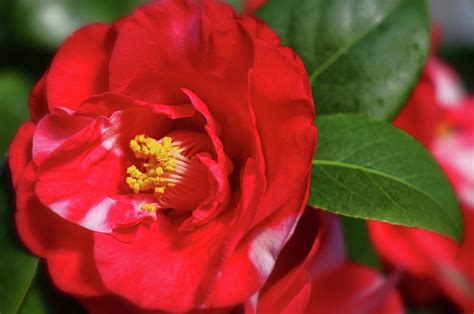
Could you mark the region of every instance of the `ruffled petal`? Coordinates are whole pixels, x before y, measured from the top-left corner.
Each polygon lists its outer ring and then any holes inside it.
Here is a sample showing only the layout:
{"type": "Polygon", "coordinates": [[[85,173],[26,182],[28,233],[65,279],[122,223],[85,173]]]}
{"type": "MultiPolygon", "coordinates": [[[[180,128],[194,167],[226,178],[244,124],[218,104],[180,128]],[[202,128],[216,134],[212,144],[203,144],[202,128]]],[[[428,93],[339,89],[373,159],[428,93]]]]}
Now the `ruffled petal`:
{"type": "Polygon", "coordinates": [[[87,117],[73,116],[62,109],[56,108],[53,113],[47,115],[42,119],[39,122],[36,128],[33,139],[33,160],[37,166],[40,166],[43,161],[56,149],[60,146],[67,140],[90,124],[93,120],[87,117]]]}
{"type": "Polygon", "coordinates": [[[166,115],[171,119],[188,118],[193,117],[196,111],[191,104],[187,103],[174,105],[155,104],[137,100],[125,95],[107,92],[100,95],[91,97],[78,108],[77,113],[83,115],[90,117],[96,117],[103,116],[110,117],[114,112],[136,107],[141,107],[149,109],[151,112],[166,115]]]}
{"type": "Polygon", "coordinates": [[[104,24],[91,24],[80,29],[68,38],[59,50],[54,58],[47,77],[46,84],[47,97],[50,110],[56,107],[64,107],[74,111],[86,99],[93,95],[99,94],[108,90],[109,78],[108,66],[110,57],[115,41],[116,33],[112,26],[104,24]]]}
{"type": "MultiPolygon", "coordinates": [[[[95,252],[98,267],[104,281],[110,291],[117,294],[143,308],[159,308],[170,311],[186,311],[194,308],[211,307],[225,307],[242,301],[258,289],[258,284],[254,287],[256,281],[264,280],[260,273],[250,261],[247,246],[234,258],[234,262],[241,259],[240,265],[244,266],[240,274],[251,268],[249,275],[236,276],[235,268],[221,269],[224,262],[233,255],[236,248],[242,238],[247,232],[247,223],[240,221],[237,213],[249,211],[229,207],[223,213],[210,222],[190,232],[179,231],[180,223],[159,212],[156,222],[138,227],[133,243],[122,242],[109,235],[95,234],[96,247],[95,252]],[[213,294],[224,286],[229,293],[226,299],[230,304],[214,301],[219,298],[213,294]],[[216,276],[223,281],[216,287],[216,276]],[[118,258],[121,263],[114,263],[118,258]],[[116,276],[117,272],[124,276],[116,276]],[[222,280],[230,277],[228,281],[222,280]],[[248,281],[242,283],[247,277],[248,281]],[[155,293],[159,289],[159,294],[155,293]]],[[[257,185],[252,189],[256,181],[253,173],[256,169],[254,160],[243,173],[243,183],[250,187],[242,197],[245,201],[239,205],[254,209],[260,199],[254,196],[262,192],[257,185]]]]}
{"type": "Polygon", "coordinates": [[[205,103],[209,111],[222,127],[220,138],[226,150],[226,154],[232,159],[236,168],[240,170],[248,157],[258,159],[257,132],[249,110],[248,83],[248,74],[253,62],[253,43],[248,33],[237,19],[231,8],[226,4],[213,1],[166,0],[158,2],[154,2],[137,10],[127,20],[123,21],[110,64],[110,91],[129,95],[137,99],[153,103],[181,104],[187,101],[188,97],[182,92],[183,88],[190,90],[205,103]]]}
{"type": "MultiPolygon", "coordinates": [[[[148,217],[155,218],[155,214],[139,209],[143,203],[150,203],[153,199],[153,195],[133,195],[125,183],[127,167],[131,165],[133,158],[128,142],[138,134],[149,134],[158,138],[162,137],[171,131],[174,121],[163,115],[150,113],[146,108],[135,107],[130,109],[116,112],[109,118],[102,116],[95,119],[84,128],[63,142],[43,161],[39,170],[39,181],[36,187],[36,192],[41,201],[60,216],[93,231],[110,233],[114,228],[126,226],[136,223],[148,217]]],[[[44,140],[51,140],[46,135],[44,140]]],[[[46,146],[52,147],[54,143],[46,146]]]]}
{"type": "Polygon", "coordinates": [[[46,78],[49,72],[46,72],[36,84],[33,89],[29,99],[29,104],[30,114],[32,121],[36,123],[44,116],[49,113],[48,102],[46,94],[46,78]]]}
{"type": "MultiPolygon", "coordinates": [[[[309,175],[316,145],[317,131],[314,124],[315,112],[307,75],[302,62],[296,54],[288,48],[269,43],[257,37],[254,44],[255,55],[254,60],[254,68],[249,72],[250,92],[250,101],[254,112],[256,124],[265,160],[265,172],[268,183],[265,200],[260,209],[262,217],[271,213],[289,198],[302,184],[301,179],[309,175]]],[[[251,22],[246,22],[249,31],[258,32],[252,36],[260,36],[266,39],[270,30],[264,31],[266,26],[252,26],[251,22]]]]}
{"type": "Polygon", "coordinates": [[[198,226],[208,222],[222,211],[229,200],[230,196],[230,186],[228,176],[233,169],[232,163],[225,154],[223,145],[219,137],[220,132],[220,127],[214,119],[203,102],[191,91],[184,89],[183,91],[189,98],[195,109],[203,115],[206,121],[205,129],[214,147],[217,158],[214,160],[204,155],[198,155],[199,160],[208,168],[213,179],[210,194],[207,199],[194,210],[191,217],[183,223],[182,228],[187,230],[193,226],[198,226]]]}
{"type": "MultiPolygon", "coordinates": [[[[93,314],[115,314],[119,313],[138,314],[163,314],[170,313],[165,311],[157,310],[149,310],[137,307],[123,299],[115,296],[103,296],[105,297],[91,298],[81,298],[81,302],[87,309],[88,313],[93,314]]],[[[196,309],[191,311],[183,313],[184,312],[175,312],[173,313],[180,314],[228,314],[232,313],[232,309],[196,309]]]]}
{"type": "Polygon", "coordinates": [[[244,297],[249,298],[251,295],[244,294],[252,291],[256,292],[267,280],[274,268],[277,258],[284,246],[293,234],[295,226],[306,206],[305,198],[308,192],[307,187],[310,180],[306,180],[306,185],[297,192],[293,196],[287,203],[276,209],[275,213],[254,227],[240,244],[238,249],[234,254],[224,265],[222,271],[215,284],[216,285],[215,294],[212,305],[219,306],[223,306],[236,303],[244,297]],[[239,268],[239,272],[234,271],[239,268]]]}
{"type": "Polygon", "coordinates": [[[306,207],[304,214],[300,220],[292,237],[282,251],[278,258],[277,263],[269,279],[261,291],[256,309],[258,313],[289,311],[298,308],[306,309],[313,281],[342,266],[345,262],[345,255],[342,231],[336,215],[324,214],[312,207],[306,207]]]}
{"type": "Polygon", "coordinates": [[[356,313],[379,314],[377,313],[396,314],[401,314],[405,312],[399,295],[394,288],[396,281],[394,277],[385,281],[380,274],[367,267],[350,263],[346,263],[341,267],[321,277],[313,283],[308,305],[304,313],[325,313],[329,314],[356,313]]]}
{"type": "Polygon", "coordinates": [[[294,235],[282,252],[279,258],[278,263],[268,282],[259,294],[259,299],[255,310],[248,313],[362,313],[404,313],[398,294],[392,290],[398,278],[394,277],[384,281],[381,276],[368,268],[345,262],[345,257],[342,230],[338,220],[335,215],[321,213],[312,208],[308,207],[298,225],[294,235]]]}

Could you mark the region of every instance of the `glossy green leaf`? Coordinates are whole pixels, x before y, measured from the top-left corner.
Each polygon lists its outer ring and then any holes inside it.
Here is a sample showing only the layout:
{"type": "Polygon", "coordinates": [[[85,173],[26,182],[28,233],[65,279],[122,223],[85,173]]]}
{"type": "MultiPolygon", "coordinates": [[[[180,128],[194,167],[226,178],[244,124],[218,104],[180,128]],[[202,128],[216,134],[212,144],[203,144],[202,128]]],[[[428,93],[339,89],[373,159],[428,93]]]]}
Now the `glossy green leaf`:
{"type": "Polygon", "coordinates": [[[36,276],[31,285],[18,311],[18,314],[46,314],[50,313],[50,307],[48,303],[47,297],[45,294],[44,288],[39,280],[38,276],[36,276]]]}
{"type": "Polygon", "coordinates": [[[319,117],[316,121],[319,131],[319,139],[316,155],[314,159],[310,200],[311,205],[336,213],[357,218],[377,220],[407,226],[418,227],[444,234],[459,240],[462,234],[462,219],[454,192],[441,168],[427,150],[412,137],[387,123],[360,116],[338,114],[319,117]]]}
{"type": "Polygon", "coordinates": [[[256,13],[279,34],[284,44],[291,47],[302,57],[310,77],[318,114],[343,113],[358,113],[389,120],[395,116],[406,101],[417,80],[427,56],[429,48],[429,22],[425,0],[301,0],[297,1],[279,0],[272,0],[256,13]]]}
{"type": "Polygon", "coordinates": [[[0,74],[0,163],[3,163],[4,154],[16,130],[21,123],[28,118],[29,111],[28,106],[28,99],[32,85],[32,81],[26,76],[18,72],[10,71],[2,71],[0,74]]]}
{"type": "Polygon", "coordinates": [[[37,269],[38,259],[28,254],[18,241],[15,230],[13,218],[13,210],[12,203],[8,196],[14,193],[7,191],[7,186],[3,178],[0,187],[0,312],[3,314],[13,314],[17,312],[25,300],[37,269]]]}
{"type": "Polygon", "coordinates": [[[63,293],[56,288],[52,282],[45,264],[42,263],[38,265],[37,273],[28,291],[25,295],[23,302],[18,310],[18,314],[39,314],[56,313],[79,314],[85,314],[86,312],[80,303],[71,295],[63,293]]]}

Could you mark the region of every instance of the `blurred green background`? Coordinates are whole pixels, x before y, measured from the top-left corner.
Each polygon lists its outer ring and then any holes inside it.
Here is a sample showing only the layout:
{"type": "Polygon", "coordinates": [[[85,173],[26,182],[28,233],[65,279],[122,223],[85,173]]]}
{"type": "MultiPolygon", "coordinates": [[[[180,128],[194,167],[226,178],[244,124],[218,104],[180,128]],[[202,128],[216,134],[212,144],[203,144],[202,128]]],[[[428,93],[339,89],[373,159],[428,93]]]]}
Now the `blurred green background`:
{"type": "MultiPolygon", "coordinates": [[[[81,26],[93,22],[110,22],[128,14],[138,5],[147,0],[0,0],[0,165],[4,164],[7,148],[11,139],[20,123],[28,118],[28,97],[33,85],[48,67],[57,48],[70,33],[81,26]]],[[[474,93],[474,0],[429,0],[430,8],[434,21],[441,26],[443,35],[440,53],[441,58],[454,67],[460,74],[468,90],[474,93]]],[[[28,301],[34,309],[42,308],[34,302],[43,302],[39,294],[46,294],[48,299],[54,299],[54,309],[50,312],[65,313],[80,312],[80,306],[58,294],[48,283],[49,279],[41,273],[40,277],[35,279],[33,293],[28,301]]],[[[367,261],[361,261],[367,264],[376,264],[376,259],[372,252],[367,252],[367,261]]],[[[346,219],[344,223],[345,229],[358,228],[356,222],[346,219]]],[[[242,0],[226,0],[237,8],[241,7],[242,0]]]]}

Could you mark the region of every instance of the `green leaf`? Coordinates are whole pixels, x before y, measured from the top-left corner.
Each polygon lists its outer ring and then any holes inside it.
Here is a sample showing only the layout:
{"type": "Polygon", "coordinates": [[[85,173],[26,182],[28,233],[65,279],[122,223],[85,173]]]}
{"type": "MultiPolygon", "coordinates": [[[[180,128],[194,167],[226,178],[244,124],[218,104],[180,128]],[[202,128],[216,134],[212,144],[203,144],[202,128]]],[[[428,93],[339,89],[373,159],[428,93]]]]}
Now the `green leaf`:
{"type": "Polygon", "coordinates": [[[429,49],[429,21],[425,0],[301,0],[297,1],[279,0],[272,0],[256,13],[279,34],[283,44],[291,47],[302,57],[310,77],[318,114],[343,113],[357,113],[389,120],[395,116],[406,101],[417,80],[426,59],[429,49]]]}
{"type": "Polygon", "coordinates": [[[26,297],[37,269],[38,259],[30,255],[20,245],[16,236],[13,218],[13,209],[11,205],[11,200],[8,199],[8,195],[13,195],[13,191],[7,194],[7,186],[4,179],[0,183],[0,279],[0,313],[5,314],[16,313],[23,303],[26,297]]]}
{"type": "Polygon", "coordinates": [[[22,304],[18,311],[18,314],[46,314],[51,313],[49,305],[47,301],[47,297],[45,294],[44,288],[41,283],[37,275],[34,280],[24,299],[22,304]]]}
{"type": "Polygon", "coordinates": [[[368,266],[374,269],[380,269],[380,262],[371,242],[366,223],[364,220],[356,219],[345,216],[341,216],[341,220],[346,246],[348,256],[351,260],[360,264],[368,266]]]}
{"type": "Polygon", "coordinates": [[[441,168],[427,150],[412,137],[387,123],[361,116],[337,114],[319,117],[316,121],[319,131],[319,138],[317,150],[313,165],[312,183],[309,203],[315,207],[351,217],[375,220],[412,227],[418,227],[444,234],[459,240],[462,234],[462,218],[454,192],[441,168]]]}
{"type": "Polygon", "coordinates": [[[20,124],[28,118],[28,99],[32,85],[32,81],[28,77],[21,73],[13,71],[2,71],[0,74],[0,163],[3,164],[4,155],[13,135],[20,124]]]}
{"type": "Polygon", "coordinates": [[[81,305],[73,296],[61,292],[55,287],[50,278],[45,264],[41,263],[38,267],[36,275],[27,293],[21,306],[18,311],[18,314],[36,314],[57,313],[80,314],[87,313],[81,305]]]}

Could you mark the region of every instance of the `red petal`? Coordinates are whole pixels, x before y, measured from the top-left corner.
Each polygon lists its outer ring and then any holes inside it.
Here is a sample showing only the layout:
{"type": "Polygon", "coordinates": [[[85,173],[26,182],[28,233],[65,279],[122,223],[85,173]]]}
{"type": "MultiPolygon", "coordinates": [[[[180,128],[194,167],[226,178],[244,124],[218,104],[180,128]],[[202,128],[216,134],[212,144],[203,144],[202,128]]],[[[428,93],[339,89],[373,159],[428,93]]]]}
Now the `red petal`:
{"type": "Polygon", "coordinates": [[[349,264],[344,261],[345,257],[342,232],[338,219],[335,215],[324,214],[320,217],[316,210],[308,207],[298,226],[294,236],[287,245],[280,256],[275,271],[265,287],[260,291],[260,297],[257,307],[257,313],[293,313],[298,312],[307,313],[403,313],[398,295],[393,292],[394,278],[384,282],[381,277],[371,270],[365,267],[349,264]],[[318,237],[314,239],[314,232],[310,229],[317,229],[317,220],[321,220],[318,232],[318,237]],[[309,244],[313,244],[311,250],[303,248],[309,244]],[[301,261],[301,255],[306,254],[305,260],[301,261]]]}
{"type": "Polygon", "coordinates": [[[413,290],[409,289],[410,297],[417,302],[426,302],[435,297],[438,291],[443,291],[460,305],[474,304],[473,284],[465,276],[457,263],[459,248],[453,240],[428,231],[391,225],[378,222],[369,222],[369,229],[372,240],[379,254],[392,265],[406,270],[413,279],[406,278],[407,286],[415,286],[417,281],[422,283],[418,289],[413,290]]]}
{"type": "Polygon", "coordinates": [[[196,110],[204,116],[207,124],[204,127],[214,147],[215,152],[217,156],[217,160],[215,161],[203,155],[198,156],[201,162],[207,166],[213,178],[212,189],[208,198],[197,208],[193,212],[192,217],[183,223],[182,228],[187,230],[192,226],[197,226],[208,222],[219,214],[225,207],[230,197],[230,186],[228,176],[233,168],[232,163],[225,154],[223,145],[218,136],[220,132],[220,128],[208,110],[206,105],[191,91],[184,89],[183,91],[189,98],[196,110]]]}
{"type": "Polygon", "coordinates": [[[215,297],[213,304],[219,306],[235,303],[247,293],[253,290],[255,291],[263,285],[274,268],[278,255],[292,235],[294,231],[295,225],[306,206],[305,196],[308,194],[307,189],[305,185],[285,204],[275,210],[274,214],[265,219],[248,234],[244,242],[240,243],[239,248],[229,260],[225,264],[221,275],[216,283],[215,297]],[[239,268],[239,272],[234,271],[239,268]]]}
{"type": "Polygon", "coordinates": [[[93,120],[87,117],[80,117],[72,116],[66,112],[60,109],[55,109],[53,113],[47,115],[42,119],[39,122],[36,128],[33,139],[33,160],[38,167],[50,154],[67,140],[90,124],[93,120]]]}
{"type": "Polygon", "coordinates": [[[433,141],[438,135],[439,130],[438,126],[445,114],[444,110],[450,106],[459,102],[462,98],[464,94],[460,81],[456,74],[448,67],[442,63],[435,57],[431,56],[426,65],[420,81],[413,92],[407,104],[393,123],[395,126],[404,130],[413,136],[427,147],[430,148],[433,141]],[[419,122],[424,120],[424,124],[419,122]]]}
{"type": "Polygon", "coordinates": [[[34,193],[36,178],[31,162],[26,169],[23,177],[17,189],[17,205],[16,222],[19,234],[24,243],[35,253],[48,259],[48,266],[55,284],[64,291],[80,295],[99,295],[105,293],[101,280],[97,272],[92,254],[93,249],[92,234],[81,228],[64,220],[41,204],[34,193]]]}
{"type": "Polygon", "coordinates": [[[93,95],[108,91],[108,67],[110,56],[115,40],[116,35],[113,27],[105,24],[91,24],[80,29],[70,36],[59,50],[54,58],[47,77],[47,96],[50,110],[56,107],[64,107],[74,110],[85,100],[93,95]]]}
{"type": "Polygon", "coordinates": [[[49,72],[46,72],[34,87],[32,91],[31,95],[29,99],[29,105],[31,118],[33,122],[37,122],[44,116],[49,113],[49,111],[46,93],[46,78],[49,72]]]}
{"type": "Polygon", "coordinates": [[[452,239],[424,230],[392,225],[380,222],[370,221],[368,225],[372,241],[379,254],[386,260],[398,267],[402,267],[410,272],[419,276],[426,276],[430,274],[433,269],[433,261],[444,262],[453,261],[460,250],[452,239]]]}
{"type": "Polygon", "coordinates": [[[295,222],[302,206],[301,202],[307,192],[306,187],[288,203],[278,210],[275,215],[263,222],[250,233],[247,228],[253,223],[250,209],[258,206],[261,185],[256,185],[255,176],[249,174],[257,168],[254,160],[248,167],[242,183],[246,188],[239,208],[229,208],[213,220],[190,233],[178,231],[175,223],[164,215],[160,215],[157,220],[148,227],[140,227],[134,242],[126,244],[106,235],[96,234],[96,258],[101,275],[110,290],[142,307],[150,308],[157,307],[167,310],[183,311],[198,307],[224,307],[241,302],[254,293],[265,281],[273,266],[276,256],[291,234],[295,222]],[[110,262],[119,258],[121,263],[110,262]],[[118,272],[124,276],[115,276],[118,272]],[[234,269],[240,269],[237,274],[234,269]]]}
{"type": "Polygon", "coordinates": [[[35,124],[31,122],[24,122],[19,128],[10,146],[9,151],[9,164],[11,171],[13,186],[16,188],[18,185],[25,169],[32,158],[32,145],[33,135],[35,131],[35,124]]]}
{"type": "Polygon", "coordinates": [[[253,62],[253,43],[248,33],[241,25],[228,5],[212,1],[199,1],[183,0],[175,1],[166,0],[152,3],[137,10],[128,20],[121,24],[121,28],[110,64],[111,82],[111,91],[128,94],[137,99],[153,103],[183,104],[189,98],[182,92],[182,88],[190,90],[206,103],[208,110],[220,124],[222,128],[220,138],[226,148],[226,154],[233,160],[236,169],[240,169],[249,157],[259,159],[258,135],[249,109],[248,86],[248,74],[253,62]]]}
{"type": "MultiPolygon", "coordinates": [[[[36,188],[37,194],[41,201],[59,215],[64,218],[91,230],[101,232],[111,232],[114,228],[133,224],[153,214],[140,209],[141,204],[152,202],[152,195],[133,195],[125,184],[126,168],[133,162],[133,156],[128,147],[129,140],[138,134],[148,134],[159,139],[171,131],[173,123],[168,117],[152,113],[144,107],[132,107],[134,108],[116,112],[109,118],[102,116],[94,120],[80,131],[64,140],[42,163],[39,172],[39,181],[36,188]]],[[[52,139],[47,136],[51,134],[46,120],[44,135],[45,147],[53,147],[57,145],[53,142],[48,144],[52,139]]],[[[75,119],[67,116],[53,116],[60,121],[66,119],[75,119]]]]}
{"type": "Polygon", "coordinates": [[[91,97],[79,107],[77,113],[92,117],[104,116],[109,117],[115,112],[135,107],[141,107],[148,108],[151,112],[158,113],[168,116],[170,119],[187,118],[194,116],[196,111],[191,104],[168,105],[147,103],[147,102],[137,100],[125,95],[117,94],[108,92],[100,95],[91,97]]]}
{"type": "Polygon", "coordinates": [[[394,280],[388,280],[384,281],[379,274],[367,267],[349,263],[343,266],[329,273],[315,281],[313,284],[309,303],[305,313],[325,313],[329,314],[358,313],[375,314],[382,313],[386,314],[405,313],[398,293],[393,289],[394,285],[394,280]]]}
{"type": "MultiPolygon", "coordinates": [[[[255,49],[254,68],[249,74],[250,86],[250,98],[255,117],[258,132],[265,159],[265,171],[268,184],[264,202],[261,207],[262,214],[267,215],[284,202],[301,186],[301,179],[309,175],[316,144],[317,131],[314,125],[315,111],[310,91],[308,78],[302,62],[296,54],[286,47],[276,46],[257,39],[254,44],[255,49]]],[[[257,33],[262,36],[266,33],[261,30],[257,33]]]]}
{"type": "MultiPolygon", "coordinates": [[[[185,99],[180,90],[181,86],[188,88],[200,95],[202,90],[217,92],[219,88],[208,89],[210,81],[217,83],[223,78],[230,79],[240,76],[244,80],[251,61],[250,50],[251,46],[233,20],[233,14],[229,6],[209,1],[198,2],[187,0],[172,1],[166,0],[151,3],[138,9],[122,24],[111,62],[111,90],[129,94],[139,99],[159,103],[181,103],[185,99]],[[196,89],[194,85],[199,85],[201,89],[196,89]]],[[[226,82],[230,86],[235,87],[243,84],[233,84],[226,82]]],[[[221,102],[226,98],[220,98],[221,102]]]]}
{"type": "MultiPolygon", "coordinates": [[[[110,296],[104,296],[106,297],[90,298],[82,298],[81,302],[87,309],[88,313],[93,314],[115,314],[119,313],[140,314],[163,314],[170,313],[165,311],[157,310],[149,310],[137,307],[130,303],[118,297],[110,296]]],[[[232,309],[201,309],[203,310],[196,309],[185,313],[188,314],[230,314],[232,311],[232,309]]]]}
{"type": "Polygon", "coordinates": [[[266,284],[260,293],[257,308],[257,313],[276,312],[290,312],[296,308],[306,308],[313,281],[340,267],[345,263],[345,256],[342,232],[338,219],[335,215],[323,214],[308,206],[297,226],[295,233],[282,251],[278,259],[275,268],[266,284]]]}

